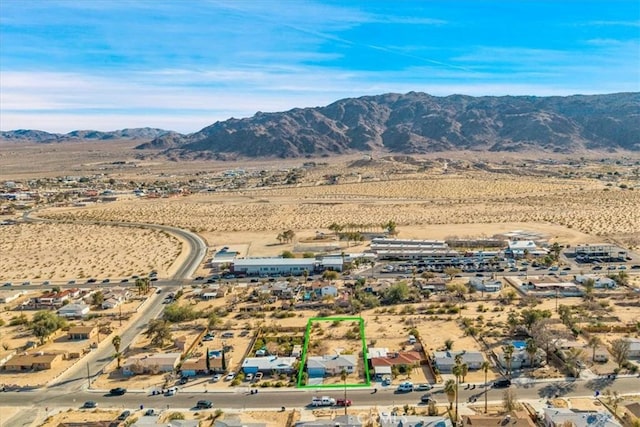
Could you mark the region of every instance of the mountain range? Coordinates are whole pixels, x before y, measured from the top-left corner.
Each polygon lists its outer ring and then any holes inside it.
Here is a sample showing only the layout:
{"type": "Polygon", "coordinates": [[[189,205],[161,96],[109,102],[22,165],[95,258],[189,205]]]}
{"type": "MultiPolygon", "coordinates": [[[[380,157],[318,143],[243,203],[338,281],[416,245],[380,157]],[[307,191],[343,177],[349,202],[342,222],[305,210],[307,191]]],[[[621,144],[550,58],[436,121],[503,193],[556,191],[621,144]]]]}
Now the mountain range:
{"type": "Polygon", "coordinates": [[[145,140],[155,139],[169,131],[153,128],[133,128],[106,132],[93,130],[76,130],[65,134],[55,133],[51,133],[44,131],[23,129],[8,131],[0,131],[0,138],[9,141],[27,141],[34,142],[49,143],[90,140],[114,140],[118,139],[145,140]]]}
{"type": "MultiPolygon", "coordinates": [[[[284,112],[268,113],[258,112],[253,117],[220,121],[189,135],[155,129],[135,130],[137,135],[146,135],[151,140],[135,147],[141,150],[155,149],[171,157],[187,159],[191,158],[230,159],[246,157],[270,157],[293,158],[377,151],[408,154],[463,150],[520,152],[529,151],[570,154],[588,150],[613,152],[623,150],[640,152],[640,93],[626,93],[543,97],[527,96],[476,97],[461,95],[438,97],[423,93],[411,92],[405,94],[388,94],[343,99],[323,107],[297,108],[284,112]]],[[[92,131],[62,135],[58,138],[76,138],[113,139],[116,135],[92,131]]],[[[20,131],[36,134],[40,131],[20,131]]],[[[8,139],[3,132],[0,136],[8,139]]]]}

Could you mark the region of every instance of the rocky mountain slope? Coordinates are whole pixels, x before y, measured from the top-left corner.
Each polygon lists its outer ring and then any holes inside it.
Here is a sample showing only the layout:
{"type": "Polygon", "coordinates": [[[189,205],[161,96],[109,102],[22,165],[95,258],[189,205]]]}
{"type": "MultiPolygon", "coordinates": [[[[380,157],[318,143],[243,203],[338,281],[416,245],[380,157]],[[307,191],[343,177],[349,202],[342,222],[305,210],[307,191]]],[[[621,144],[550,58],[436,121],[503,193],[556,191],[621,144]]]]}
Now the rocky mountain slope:
{"type": "Polygon", "coordinates": [[[104,140],[127,139],[136,140],[140,139],[148,140],[157,138],[166,133],[166,130],[151,128],[134,128],[132,129],[127,129],[105,132],[93,130],[78,130],[70,132],[66,134],[53,133],[37,130],[24,130],[26,129],[0,132],[0,139],[8,141],[25,142],[37,142],[48,143],[87,140],[104,140]]]}
{"type": "Polygon", "coordinates": [[[296,157],[338,154],[377,150],[395,153],[422,153],[455,150],[507,151],[512,152],[536,150],[546,152],[569,153],[585,150],[625,150],[640,151],[640,93],[555,97],[514,96],[494,97],[475,97],[459,95],[437,97],[422,93],[411,92],[406,94],[390,94],[343,99],[324,107],[297,109],[276,113],[258,113],[250,118],[228,120],[215,123],[195,133],[187,135],[168,133],[136,148],[143,149],[163,149],[166,154],[186,158],[199,157],[218,158],[249,157],[296,157]]]}

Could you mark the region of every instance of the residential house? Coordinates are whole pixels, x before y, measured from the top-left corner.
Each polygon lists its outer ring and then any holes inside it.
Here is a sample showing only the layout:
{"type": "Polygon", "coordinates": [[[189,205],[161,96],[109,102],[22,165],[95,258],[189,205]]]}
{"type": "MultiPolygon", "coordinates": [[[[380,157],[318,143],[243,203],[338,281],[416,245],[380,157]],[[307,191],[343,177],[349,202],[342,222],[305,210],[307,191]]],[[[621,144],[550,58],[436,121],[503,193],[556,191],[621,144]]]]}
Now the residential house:
{"type": "Polygon", "coordinates": [[[369,347],[367,350],[367,359],[371,360],[369,359],[380,357],[386,357],[389,352],[388,348],[376,347],[369,347]]]}
{"type": "Polygon", "coordinates": [[[451,421],[448,417],[434,416],[403,415],[395,415],[388,413],[379,413],[380,427],[454,427],[451,421]]]}
{"type": "Polygon", "coordinates": [[[297,360],[295,357],[266,356],[268,357],[249,357],[244,360],[241,367],[242,371],[246,374],[250,373],[254,374],[258,372],[270,375],[272,372],[289,374],[295,371],[293,367],[297,360]]]}
{"type": "Polygon", "coordinates": [[[418,286],[421,291],[428,292],[445,292],[447,289],[447,284],[445,280],[441,278],[433,278],[425,280],[418,280],[418,286]]]}
{"type": "Polygon", "coordinates": [[[357,359],[355,355],[344,355],[339,354],[335,355],[311,356],[307,357],[307,372],[310,378],[321,378],[328,375],[340,375],[344,371],[348,374],[352,373],[356,370],[357,364],[357,359]]]}
{"type": "Polygon", "coordinates": [[[471,351],[466,351],[438,351],[434,352],[433,359],[436,368],[441,372],[451,372],[451,371],[455,364],[455,358],[457,355],[461,355],[462,363],[466,363],[469,370],[476,370],[481,368],[482,364],[485,360],[483,355],[481,352],[471,351]]]}
{"type": "Polygon", "coordinates": [[[3,369],[9,371],[20,371],[43,370],[51,369],[63,361],[65,355],[61,353],[49,353],[37,352],[39,353],[24,354],[16,355],[4,364],[3,369]]]}
{"type": "Polygon", "coordinates": [[[0,303],[9,303],[13,301],[26,294],[26,292],[22,290],[16,290],[12,289],[8,290],[4,290],[0,289],[0,303]]]}
{"type": "Polygon", "coordinates": [[[565,297],[574,297],[583,295],[583,291],[578,286],[578,285],[572,282],[561,282],[551,278],[535,278],[537,279],[532,279],[522,285],[522,288],[528,293],[532,293],[538,296],[552,296],[559,295],[565,297]]]}
{"type": "Polygon", "coordinates": [[[67,318],[77,318],[75,319],[83,318],[87,314],[88,314],[90,310],[90,306],[86,304],[78,303],[70,303],[60,308],[57,312],[59,316],[67,318]]]}
{"type": "Polygon", "coordinates": [[[332,419],[309,421],[301,421],[296,423],[295,427],[363,427],[366,420],[365,417],[360,416],[356,415],[340,415],[332,419]]]}
{"type": "Polygon", "coordinates": [[[94,326],[85,326],[79,325],[81,326],[73,326],[69,328],[68,335],[68,340],[85,340],[92,339],[98,332],[98,328],[94,326]]]}
{"type": "Polygon", "coordinates": [[[381,378],[392,373],[392,368],[395,366],[403,372],[407,372],[420,365],[422,358],[419,352],[413,351],[406,352],[392,352],[383,357],[375,357],[370,359],[370,363],[374,371],[376,377],[381,378]]]}
{"type": "Polygon", "coordinates": [[[488,415],[484,414],[466,415],[462,415],[462,424],[466,427],[492,427],[499,426],[520,427],[536,427],[536,425],[526,411],[516,411],[506,415],[488,415]]]}
{"type": "Polygon", "coordinates": [[[576,283],[583,285],[588,280],[592,279],[594,282],[594,289],[612,289],[617,287],[616,282],[612,279],[608,277],[603,277],[593,274],[587,274],[585,275],[579,275],[575,276],[576,283]]]}
{"type": "Polygon", "coordinates": [[[222,366],[226,364],[228,366],[232,364],[232,359],[225,355],[225,363],[223,363],[221,350],[216,350],[212,351],[209,351],[209,369],[207,369],[206,356],[202,356],[196,359],[187,359],[182,362],[181,367],[181,372],[182,376],[189,377],[203,374],[218,373],[222,374],[227,370],[222,366]]]}
{"type": "Polygon", "coordinates": [[[627,421],[628,425],[633,425],[633,422],[640,420],[640,402],[633,402],[625,405],[625,410],[624,419],[627,421]]]}
{"type": "MultiPolygon", "coordinates": [[[[505,369],[509,368],[512,370],[516,370],[525,367],[531,367],[531,358],[524,347],[520,348],[514,348],[511,358],[510,363],[507,363],[503,349],[496,350],[494,352],[501,366],[505,369]]],[[[545,353],[543,349],[536,349],[536,352],[533,356],[533,365],[538,366],[545,358],[545,353]]]]}
{"type": "Polygon", "coordinates": [[[508,247],[505,251],[505,255],[513,258],[518,259],[523,258],[528,255],[534,257],[539,257],[546,256],[549,252],[543,248],[539,248],[534,241],[528,240],[512,240],[508,242],[508,247]]]}
{"type": "Polygon", "coordinates": [[[30,298],[30,305],[36,308],[48,308],[61,307],[65,301],[78,297],[80,293],[80,290],[76,288],[66,289],[59,292],[46,292],[36,297],[30,298]]]}
{"type": "Polygon", "coordinates": [[[323,297],[328,296],[332,297],[336,297],[338,293],[337,287],[333,285],[325,285],[320,288],[320,296],[323,297]]]}
{"type": "Polygon", "coordinates": [[[125,302],[131,297],[131,293],[128,289],[120,287],[113,287],[104,292],[104,299],[102,305],[102,309],[112,309],[119,306],[125,302]]]}
{"type": "Polygon", "coordinates": [[[640,339],[636,338],[625,338],[625,340],[629,343],[629,347],[628,358],[640,358],[640,339]]]}
{"type": "Polygon", "coordinates": [[[139,355],[133,356],[127,359],[122,366],[123,374],[126,376],[131,376],[139,373],[148,372],[171,372],[175,370],[180,361],[181,353],[155,353],[157,354],[145,355],[139,355]]]}
{"type": "Polygon", "coordinates": [[[131,424],[131,427],[200,427],[200,420],[168,420],[164,422],[160,423],[159,417],[153,417],[144,416],[137,418],[135,423],[131,424]]]}
{"type": "Polygon", "coordinates": [[[609,412],[601,411],[581,411],[576,409],[564,408],[553,408],[544,408],[544,423],[546,427],[562,427],[567,425],[571,425],[577,427],[590,427],[596,425],[600,427],[622,427],[609,412]]]}
{"type": "Polygon", "coordinates": [[[480,292],[499,292],[502,288],[502,282],[499,280],[495,280],[488,278],[471,277],[469,281],[469,285],[476,290],[480,292]]]}

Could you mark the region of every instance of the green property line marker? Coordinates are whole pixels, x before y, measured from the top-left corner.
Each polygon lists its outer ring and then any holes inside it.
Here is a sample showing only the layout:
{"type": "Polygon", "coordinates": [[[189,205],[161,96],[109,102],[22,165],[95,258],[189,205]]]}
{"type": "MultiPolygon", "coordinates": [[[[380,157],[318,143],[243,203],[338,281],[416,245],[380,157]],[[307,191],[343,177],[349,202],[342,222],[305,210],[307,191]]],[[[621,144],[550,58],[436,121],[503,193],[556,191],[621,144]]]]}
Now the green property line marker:
{"type": "Polygon", "coordinates": [[[320,389],[332,389],[357,388],[370,387],[370,376],[368,366],[366,340],[364,330],[365,325],[363,317],[313,317],[308,320],[306,328],[301,361],[298,373],[297,388],[320,389]],[[366,383],[348,384],[332,384],[308,385],[303,383],[303,375],[306,365],[308,353],[308,348],[310,340],[310,335],[313,322],[333,322],[336,321],[355,321],[359,322],[363,359],[363,363],[366,379],[366,383]]]}

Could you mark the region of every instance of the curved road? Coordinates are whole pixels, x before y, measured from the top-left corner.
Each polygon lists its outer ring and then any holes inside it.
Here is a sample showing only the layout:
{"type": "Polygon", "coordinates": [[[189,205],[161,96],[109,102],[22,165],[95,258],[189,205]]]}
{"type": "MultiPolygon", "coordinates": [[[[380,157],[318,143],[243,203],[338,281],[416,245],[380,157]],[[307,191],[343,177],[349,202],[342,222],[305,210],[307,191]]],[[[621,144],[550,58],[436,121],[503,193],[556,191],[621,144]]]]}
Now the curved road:
{"type": "MultiPolygon", "coordinates": [[[[99,346],[57,378],[48,383],[48,387],[53,387],[67,391],[77,391],[89,385],[89,378],[93,379],[102,372],[104,368],[112,359],[114,351],[110,340],[103,340],[99,346]]],[[[166,226],[150,224],[118,222],[78,221],[78,223],[132,227],[144,227],[163,231],[177,235],[187,241],[189,246],[187,257],[177,270],[172,279],[163,283],[168,285],[168,289],[177,288],[182,285],[182,280],[190,277],[197,268],[206,254],[206,245],[200,237],[188,231],[166,226]]],[[[145,328],[149,321],[159,316],[164,308],[160,301],[164,296],[160,294],[152,294],[142,305],[138,311],[139,315],[121,334],[121,349],[126,349],[145,328]]],[[[22,219],[32,222],[51,222],[58,223],[63,221],[29,217],[30,212],[26,212],[22,219]]]]}

